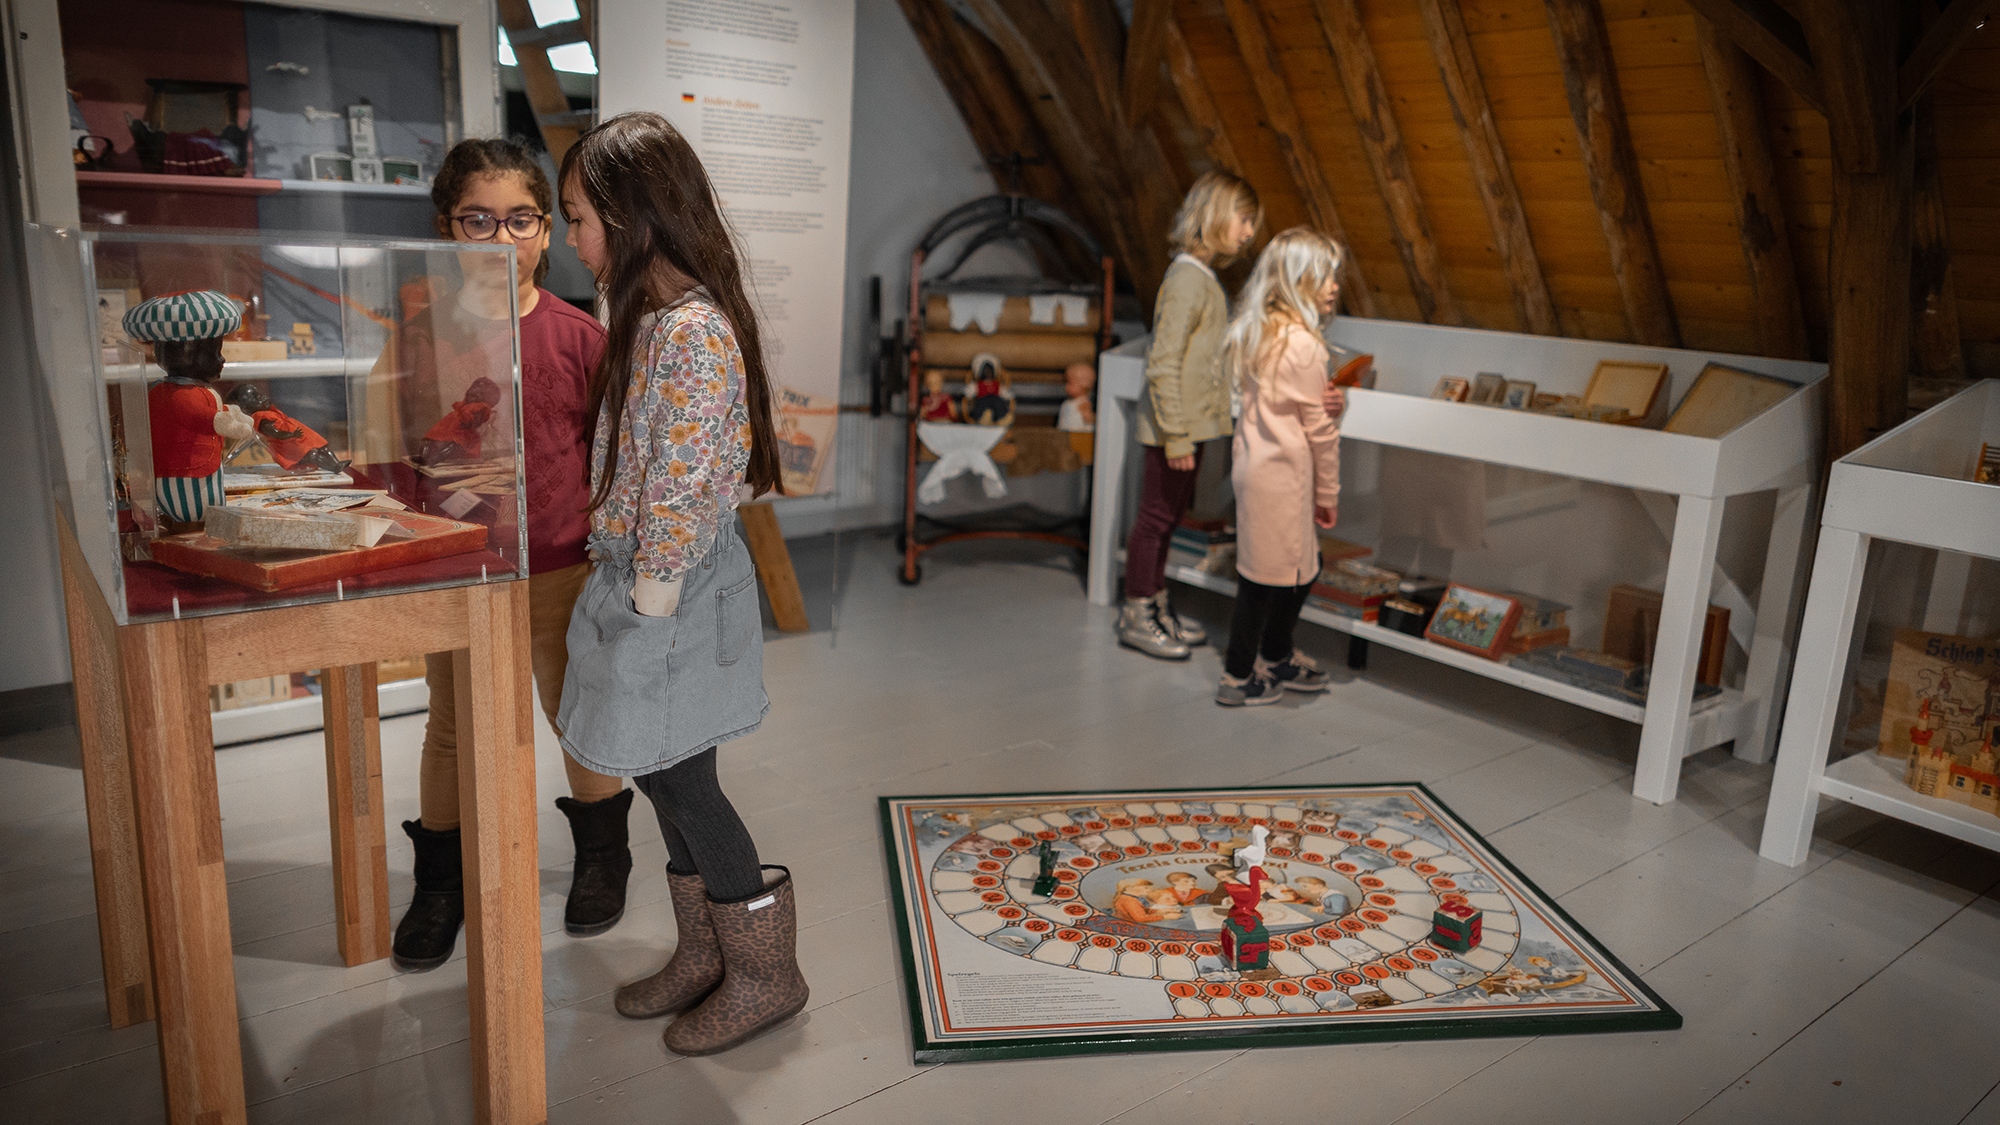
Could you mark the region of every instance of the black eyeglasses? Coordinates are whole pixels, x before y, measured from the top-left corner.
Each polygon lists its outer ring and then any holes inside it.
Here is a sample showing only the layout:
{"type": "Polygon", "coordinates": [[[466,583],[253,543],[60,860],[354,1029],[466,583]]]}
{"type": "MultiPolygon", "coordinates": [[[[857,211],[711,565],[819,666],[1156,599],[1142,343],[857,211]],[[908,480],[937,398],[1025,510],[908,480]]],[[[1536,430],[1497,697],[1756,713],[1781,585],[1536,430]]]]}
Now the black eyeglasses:
{"type": "Polygon", "coordinates": [[[467,240],[474,241],[489,241],[494,239],[503,225],[515,241],[524,241],[540,234],[549,220],[545,213],[521,212],[509,216],[503,220],[486,213],[474,213],[452,217],[451,221],[458,225],[467,240]]]}

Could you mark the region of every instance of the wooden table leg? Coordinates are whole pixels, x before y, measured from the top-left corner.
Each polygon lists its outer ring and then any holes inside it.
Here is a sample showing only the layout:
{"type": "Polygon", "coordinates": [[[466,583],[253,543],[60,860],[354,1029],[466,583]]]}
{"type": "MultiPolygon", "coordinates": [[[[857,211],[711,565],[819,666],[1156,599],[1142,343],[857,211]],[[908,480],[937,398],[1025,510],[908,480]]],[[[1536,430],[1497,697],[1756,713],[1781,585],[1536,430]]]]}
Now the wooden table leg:
{"type": "Polygon", "coordinates": [[[459,735],[459,769],[472,1064],[476,1119],[483,1125],[539,1125],[547,1120],[533,732],[533,700],[529,659],[528,582],[516,581],[470,587],[465,591],[470,646],[452,653],[459,735]]]}
{"type": "Polygon", "coordinates": [[[139,829],[158,1012],[158,1036],[169,1121],[179,1125],[236,1125],[247,1120],[208,690],[207,659],[201,620],[126,626],[118,630],[128,739],[139,829]]]}
{"type": "Polygon", "coordinates": [[[777,627],[783,632],[807,632],[809,625],[798,581],[773,508],[768,502],[742,505],[739,509],[747,544],[771,605],[777,627]]]}
{"type": "Polygon", "coordinates": [[[66,518],[58,509],[60,551],[87,816],[107,1010],[114,1030],[155,1018],[137,824],[121,694],[115,621],[71,534],[66,518]]]}
{"type": "Polygon", "coordinates": [[[354,966],[388,957],[391,942],[376,664],[368,663],[322,669],[322,686],[330,829],[332,844],[338,947],[345,964],[354,966]]]}

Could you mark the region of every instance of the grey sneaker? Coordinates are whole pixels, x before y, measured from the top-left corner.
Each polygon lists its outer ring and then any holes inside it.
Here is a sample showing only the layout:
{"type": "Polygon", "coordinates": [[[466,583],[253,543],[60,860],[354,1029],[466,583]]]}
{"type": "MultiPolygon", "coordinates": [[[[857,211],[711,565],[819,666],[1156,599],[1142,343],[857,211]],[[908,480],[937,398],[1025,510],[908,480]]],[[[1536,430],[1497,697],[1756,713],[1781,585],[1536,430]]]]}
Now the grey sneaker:
{"type": "Polygon", "coordinates": [[[1117,625],[1117,638],[1120,645],[1160,659],[1182,661],[1189,659],[1191,654],[1188,646],[1164,628],[1153,611],[1151,598],[1127,598],[1124,602],[1117,625]]]}
{"type": "Polygon", "coordinates": [[[1226,674],[1221,677],[1214,701],[1219,705],[1229,707],[1258,706],[1276,703],[1282,695],[1282,689],[1273,681],[1260,672],[1253,672],[1250,676],[1239,680],[1226,674]]]}
{"type": "Polygon", "coordinates": [[[1207,642],[1206,630],[1197,620],[1173,613],[1167,588],[1163,588],[1149,600],[1156,617],[1164,629],[1175,636],[1184,644],[1191,647],[1200,646],[1207,642]]]}
{"type": "Polygon", "coordinates": [[[1296,648],[1286,660],[1274,663],[1258,657],[1253,675],[1269,678],[1284,689],[1309,693],[1325,692],[1330,687],[1331,676],[1319,668],[1315,661],[1296,648]]]}

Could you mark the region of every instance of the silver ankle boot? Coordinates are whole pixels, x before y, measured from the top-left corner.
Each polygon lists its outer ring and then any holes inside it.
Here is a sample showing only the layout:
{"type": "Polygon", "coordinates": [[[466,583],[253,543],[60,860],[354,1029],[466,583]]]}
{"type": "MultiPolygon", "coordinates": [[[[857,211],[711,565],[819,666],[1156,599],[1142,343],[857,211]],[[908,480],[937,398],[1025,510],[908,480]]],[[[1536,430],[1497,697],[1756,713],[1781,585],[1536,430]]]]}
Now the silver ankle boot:
{"type": "Polygon", "coordinates": [[[1173,612],[1167,588],[1164,587],[1149,600],[1157,619],[1164,629],[1185,645],[1192,647],[1200,646],[1206,643],[1207,635],[1203,626],[1196,620],[1173,612]]]}
{"type": "Polygon", "coordinates": [[[1160,659],[1183,661],[1192,656],[1189,647],[1163,626],[1155,613],[1152,599],[1127,597],[1123,604],[1117,626],[1117,638],[1120,645],[1160,659]]]}

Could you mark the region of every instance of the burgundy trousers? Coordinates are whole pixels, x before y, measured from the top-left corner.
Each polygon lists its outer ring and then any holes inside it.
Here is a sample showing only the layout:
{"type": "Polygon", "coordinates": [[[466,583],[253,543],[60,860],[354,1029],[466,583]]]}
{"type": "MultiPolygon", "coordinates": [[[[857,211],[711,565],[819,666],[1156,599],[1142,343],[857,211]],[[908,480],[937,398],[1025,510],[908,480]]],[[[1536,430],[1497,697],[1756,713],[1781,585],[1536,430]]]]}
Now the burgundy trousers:
{"type": "Polygon", "coordinates": [[[1184,471],[1170,469],[1163,448],[1143,445],[1143,474],[1137,515],[1128,537],[1124,587],[1127,597],[1150,597],[1161,590],[1172,532],[1192,500],[1206,443],[1199,443],[1194,448],[1195,468],[1184,471]]]}

